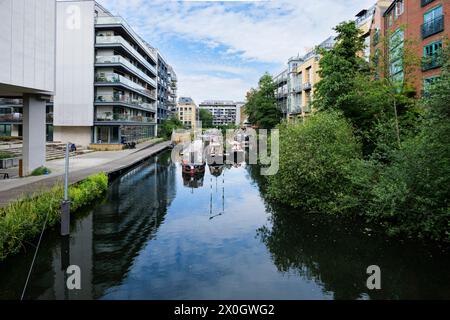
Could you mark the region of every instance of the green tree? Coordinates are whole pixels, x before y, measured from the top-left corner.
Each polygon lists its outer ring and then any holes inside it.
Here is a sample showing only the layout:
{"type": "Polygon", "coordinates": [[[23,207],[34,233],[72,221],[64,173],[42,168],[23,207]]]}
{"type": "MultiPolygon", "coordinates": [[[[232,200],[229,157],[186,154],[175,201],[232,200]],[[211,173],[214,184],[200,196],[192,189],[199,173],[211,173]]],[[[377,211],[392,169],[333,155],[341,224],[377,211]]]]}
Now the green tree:
{"type": "Polygon", "coordinates": [[[180,129],[184,127],[182,122],[175,116],[171,116],[171,117],[165,120],[159,125],[158,136],[166,139],[170,139],[172,135],[173,130],[178,129],[180,129]]]}
{"type": "Polygon", "coordinates": [[[315,90],[314,106],[319,110],[337,109],[343,111],[345,115],[353,106],[351,99],[355,83],[355,78],[363,69],[367,69],[367,64],[360,55],[364,48],[364,41],[361,36],[361,32],[356,26],[354,22],[344,22],[333,28],[337,33],[337,44],[330,50],[326,50],[318,47],[318,51],[321,56],[319,74],[322,80],[317,83],[315,90]]]}
{"type": "Polygon", "coordinates": [[[202,127],[205,128],[212,128],[213,126],[213,115],[208,110],[204,109],[200,109],[199,112],[199,118],[202,124],[202,127]]]}
{"type": "Polygon", "coordinates": [[[270,198],[280,203],[314,212],[339,213],[346,211],[352,204],[353,200],[349,194],[351,189],[350,180],[351,170],[346,169],[354,159],[359,159],[361,155],[360,147],[353,134],[351,124],[337,111],[323,111],[312,115],[304,124],[300,123],[292,124],[284,123],[280,125],[280,147],[279,170],[277,174],[269,177],[268,193],[270,198]]]}
{"type": "Polygon", "coordinates": [[[275,91],[276,87],[271,76],[267,73],[260,78],[258,89],[252,89],[247,96],[247,102],[245,106],[246,113],[248,116],[249,122],[258,127],[268,129],[274,128],[278,124],[279,124],[282,118],[282,112],[277,108],[276,104],[275,91]]]}

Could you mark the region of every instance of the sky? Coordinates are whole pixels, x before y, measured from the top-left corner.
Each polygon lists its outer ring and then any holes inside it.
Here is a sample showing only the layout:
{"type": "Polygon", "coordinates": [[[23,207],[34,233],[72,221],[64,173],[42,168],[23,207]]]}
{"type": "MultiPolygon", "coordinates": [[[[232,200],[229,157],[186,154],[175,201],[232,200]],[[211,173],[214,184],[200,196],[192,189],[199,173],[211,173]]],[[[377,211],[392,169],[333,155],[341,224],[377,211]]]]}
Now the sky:
{"type": "Polygon", "coordinates": [[[377,0],[250,0],[206,1],[192,0],[188,1],[166,0],[96,0],[115,15],[120,15],[129,23],[138,34],[154,47],[159,49],[166,61],[173,66],[178,77],[178,96],[191,96],[197,104],[205,100],[226,100],[245,101],[245,92],[257,86],[259,78],[266,72],[273,74],[282,71],[290,57],[301,55],[334,34],[332,28],[342,21],[353,19],[358,12],[373,5],[377,0]]]}

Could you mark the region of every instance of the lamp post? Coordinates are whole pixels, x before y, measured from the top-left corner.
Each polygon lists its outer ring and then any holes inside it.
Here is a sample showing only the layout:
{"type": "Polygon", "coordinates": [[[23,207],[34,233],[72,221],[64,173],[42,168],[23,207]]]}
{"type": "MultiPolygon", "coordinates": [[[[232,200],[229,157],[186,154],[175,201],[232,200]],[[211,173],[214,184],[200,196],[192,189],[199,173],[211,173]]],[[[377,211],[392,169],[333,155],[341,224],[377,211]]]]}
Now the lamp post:
{"type": "Polygon", "coordinates": [[[65,168],[64,191],[64,197],[63,201],[61,205],[61,235],[64,236],[70,235],[70,203],[68,191],[69,179],[69,149],[71,144],[67,143],[66,147],[65,158],[65,168]]]}

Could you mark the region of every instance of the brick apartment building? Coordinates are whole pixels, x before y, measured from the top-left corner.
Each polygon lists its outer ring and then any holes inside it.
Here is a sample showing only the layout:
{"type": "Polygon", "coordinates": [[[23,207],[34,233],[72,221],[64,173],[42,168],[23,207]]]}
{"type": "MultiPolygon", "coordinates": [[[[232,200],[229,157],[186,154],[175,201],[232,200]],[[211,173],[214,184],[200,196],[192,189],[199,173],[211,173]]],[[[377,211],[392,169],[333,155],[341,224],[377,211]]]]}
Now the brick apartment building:
{"type": "MultiPolygon", "coordinates": [[[[442,49],[449,37],[450,19],[450,0],[395,0],[385,9],[379,8],[384,11],[381,18],[372,25],[372,55],[375,59],[375,67],[377,67],[377,58],[380,54],[380,50],[385,50],[388,62],[385,69],[393,81],[400,84],[406,81],[413,86],[418,96],[427,91],[427,86],[435,80],[440,75],[442,63],[442,49]],[[421,63],[414,68],[405,68],[405,52],[411,53],[421,63]],[[389,41],[380,41],[381,36],[389,41]]],[[[382,70],[379,76],[383,76],[382,70]]]]}

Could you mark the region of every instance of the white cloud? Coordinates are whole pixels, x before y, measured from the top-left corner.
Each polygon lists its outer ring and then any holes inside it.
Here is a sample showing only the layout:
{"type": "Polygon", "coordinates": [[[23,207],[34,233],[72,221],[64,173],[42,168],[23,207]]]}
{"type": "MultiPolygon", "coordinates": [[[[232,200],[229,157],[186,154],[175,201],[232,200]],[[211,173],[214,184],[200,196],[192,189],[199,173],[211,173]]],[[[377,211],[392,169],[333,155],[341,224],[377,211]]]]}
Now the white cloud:
{"type": "Polygon", "coordinates": [[[210,99],[219,100],[230,100],[241,101],[245,95],[245,89],[250,86],[246,81],[238,77],[232,78],[225,78],[217,76],[213,76],[206,74],[198,74],[194,75],[188,74],[180,74],[179,78],[183,79],[183,83],[179,90],[179,96],[191,96],[197,104],[201,103],[204,100],[210,99]]]}
{"type": "MultiPolygon", "coordinates": [[[[156,0],[152,1],[138,0],[99,0],[106,8],[125,17],[145,39],[166,39],[172,36],[180,37],[199,43],[210,49],[224,48],[220,55],[238,57],[243,64],[250,61],[282,65],[292,56],[305,53],[307,49],[315,46],[332,34],[332,28],[343,20],[353,19],[357,12],[374,4],[377,0],[293,0],[249,1],[210,2],[156,0]]],[[[257,83],[258,74],[253,75],[250,83],[241,76],[231,79],[205,75],[207,71],[232,73],[249,72],[245,68],[220,65],[220,59],[216,59],[218,64],[208,65],[201,61],[195,61],[197,74],[187,73],[183,70],[179,75],[180,92],[197,97],[220,97],[226,99],[243,99],[246,91],[257,83]]]]}

